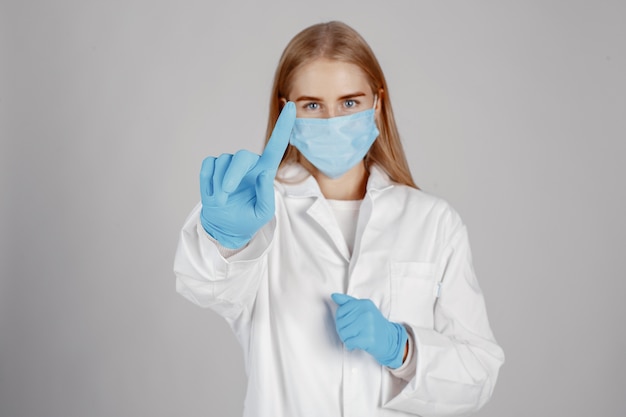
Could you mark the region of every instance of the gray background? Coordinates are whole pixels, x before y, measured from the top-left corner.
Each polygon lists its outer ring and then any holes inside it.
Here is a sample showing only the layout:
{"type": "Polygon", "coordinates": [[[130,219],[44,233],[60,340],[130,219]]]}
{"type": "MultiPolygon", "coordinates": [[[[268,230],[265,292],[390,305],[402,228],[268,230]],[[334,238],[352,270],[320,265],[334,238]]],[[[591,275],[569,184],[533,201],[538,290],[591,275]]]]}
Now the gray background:
{"type": "Polygon", "coordinates": [[[180,226],[198,198],[198,173],[202,157],[245,148],[260,152],[266,122],[269,91],[277,59],[291,37],[310,24],[337,18],[351,24],[368,40],[382,64],[414,177],[422,189],[451,201],[469,227],[476,268],[486,299],[493,329],[507,356],[494,397],[479,416],[623,416],[626,366],[624,243],[626,120],[626,7],[623,1],[476,1],[454,2],[396,1],[233,2],[65,1],[4,1],[0,3],[1,248],[0,313],[0,417],[195,416],[240,416],[245,382],[241,351],[225,323],[213,313],[193,306],[175,293],[172,264],[180,226]]]}

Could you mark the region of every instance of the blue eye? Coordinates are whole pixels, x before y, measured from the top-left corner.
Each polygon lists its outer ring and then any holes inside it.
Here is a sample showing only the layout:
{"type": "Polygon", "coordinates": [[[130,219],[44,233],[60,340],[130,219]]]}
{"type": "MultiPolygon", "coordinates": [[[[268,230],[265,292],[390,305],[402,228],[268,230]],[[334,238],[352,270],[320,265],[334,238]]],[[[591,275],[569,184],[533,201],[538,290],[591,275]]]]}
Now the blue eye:
{"type": "Polygon", "coordinates": [[[357,104],[357,102],[355,100],[349,99],[344,102],[344,106],[347,108],[352,108],[356,106],[357,104]]]}
{"type": "Polygon", "coordinates": [[[315,102],[311,102],[306,105],[306,108],[309,110],[317,110],[319,108],[319,104],[315,102]]]}

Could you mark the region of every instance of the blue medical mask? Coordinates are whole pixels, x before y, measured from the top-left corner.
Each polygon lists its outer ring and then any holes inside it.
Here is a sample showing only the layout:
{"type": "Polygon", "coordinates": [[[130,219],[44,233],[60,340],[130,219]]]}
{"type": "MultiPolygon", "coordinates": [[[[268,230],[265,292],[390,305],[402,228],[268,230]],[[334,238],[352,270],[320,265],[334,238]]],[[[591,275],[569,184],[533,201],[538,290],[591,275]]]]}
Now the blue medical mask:
{"type": "Polygon", "coordinates": [[[349,115],[330,118],[296,118],[290,137],[290,143],[298,149],[308,161],[312,163],[323,174],[334,179],[342,176],[363,159],[379,134],[374,117],[376,102],[376,97],[372,109],[367,110],[349,115]]]}

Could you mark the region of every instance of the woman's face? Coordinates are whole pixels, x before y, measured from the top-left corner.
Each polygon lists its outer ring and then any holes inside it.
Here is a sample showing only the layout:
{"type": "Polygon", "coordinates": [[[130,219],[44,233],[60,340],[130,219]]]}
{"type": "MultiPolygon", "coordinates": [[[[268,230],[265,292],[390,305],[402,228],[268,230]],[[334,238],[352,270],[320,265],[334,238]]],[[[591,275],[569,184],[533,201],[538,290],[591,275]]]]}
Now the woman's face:
{"type": "MultiPolygon", "coordinates": [[[[348,115],[372,108],[374,104],[374,96],[365,73],[357,65],[340,61],[323,58],[319,58],[297,69],[293,75],[288,100],[296,103],[297,117],[302,118],[327,118],[348,115]]],[[[376,116],[378,116],[380,106],[377,102],[376,116]]]]}

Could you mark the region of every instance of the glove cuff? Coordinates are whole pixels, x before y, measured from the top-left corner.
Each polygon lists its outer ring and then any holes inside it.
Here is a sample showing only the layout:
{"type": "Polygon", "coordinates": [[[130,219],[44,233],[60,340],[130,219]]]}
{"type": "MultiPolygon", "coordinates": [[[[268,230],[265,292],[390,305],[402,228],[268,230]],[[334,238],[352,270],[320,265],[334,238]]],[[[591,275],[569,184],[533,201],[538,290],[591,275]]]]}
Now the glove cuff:
{"type": "Polygon", "coordinates": [[[395,339],[393,345],[395,348],[386,360],[379,362],[383,365],[393,369],[399,368],[402,365],[405,351],[405,347],[408,339],[408,334],[405,327],[398,323],[391,323],[394,327],[395,331],[393,335],[395,339]]]}
{"type": "Polygon", "coordinates": [[[241,249],[251,240],[252,236],[232,236],[210,226],[210,223],[206,221],[204,217],[201,212],[200,217],[201,223],[206,233],[219,243],[219,244],[228,249],[233,250],[241,249]]]}

